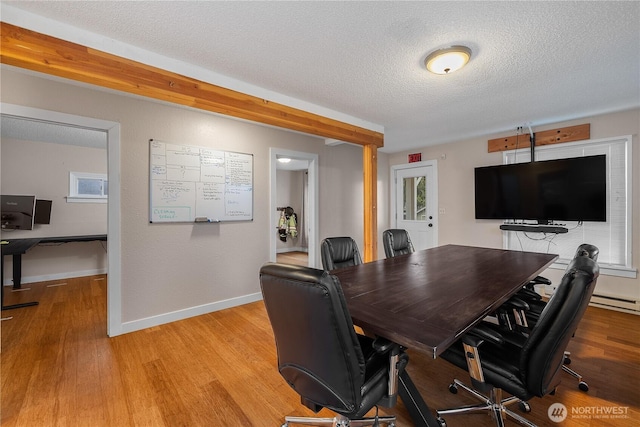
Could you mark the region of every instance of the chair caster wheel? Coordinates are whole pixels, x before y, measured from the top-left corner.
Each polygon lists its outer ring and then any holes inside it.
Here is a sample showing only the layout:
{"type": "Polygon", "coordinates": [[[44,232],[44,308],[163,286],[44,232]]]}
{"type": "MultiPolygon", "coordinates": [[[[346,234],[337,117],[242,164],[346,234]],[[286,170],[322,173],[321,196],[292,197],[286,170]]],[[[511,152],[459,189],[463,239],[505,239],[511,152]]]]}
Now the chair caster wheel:
{"type": "Polygon", "coordinates": [[[440,417],[439,418],[438,416],[437,421],[440,427],[446,427],[446,423],[444,419],[440,417]]]}
{"type": "Polygon", "coordinates": [[[587,392],[589,389],[589,387],[587,383],[583,381],[580,381],[578,385],[578,388],[582,391],[587,392]]]}
{"type": "Polygon", "coordinates": [[[457,394],[458,390],[458,388],[456,384],[455,383],[451,383],[449,386],[449,391],[453,394],[457,394]]]}
{"type": "Polygon", "coordinates": [[[531,412],[531,408],[527,401],[520,401],[518,405],[521,412],[527,413],[531,412]]]}

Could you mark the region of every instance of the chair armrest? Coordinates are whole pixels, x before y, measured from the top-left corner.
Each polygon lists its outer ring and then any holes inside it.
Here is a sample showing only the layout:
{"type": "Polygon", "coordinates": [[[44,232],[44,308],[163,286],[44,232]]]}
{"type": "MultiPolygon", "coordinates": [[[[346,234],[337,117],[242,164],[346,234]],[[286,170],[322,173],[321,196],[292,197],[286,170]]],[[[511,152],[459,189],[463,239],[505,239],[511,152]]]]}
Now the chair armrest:
{"type": "Polygon", "coordinates": [[[382,354],[386,353],[391,350],[394,346],[398,346],[399,348],[399,345],[385,338],[380,337],[376,337],[373,342],[372,346],[377,353],[382,354]]]}
{"type": "Polygon", "coordinates": [[[531,289],[523,288],[516,293],[517,297],[520,297],[530,301],[538,301],[542,299],[541,295],[531,289]]]}
{"type": "Polygon", "coordinates": [[[539,284],[550,285],[553,283],[547,278],[542,276],[538,276],[536,277],[529,282],[533,284],[539,284]]]}
{"type": "Polygon", "coordinates": [[[380,406],[389,408],[394,407],[397,401],[399,377],[403,372],[408,362],[408,355],[404,352],[402,347],[398,344],[385,338],[380,337],[376,337],[371,345],[378,354],[388,354],[389,356],[387,395],[378,402],[380,406]]]}
{"type": "Polygon", "coordinates": [[[502,334],[483,324],[479,324],[462,337],[463,348],[468,370],[473,386],[478,390],[484,392],[488,392],[493,386],[485,381],[480,355],[478,349],[485,341],[499,345],[505,343],[502,334]]]}
{"type": "Polygon", "coordinates": [[[463,343],[471,346],[476,348],[480,346],[484,341],[488,341],[495,344],[499,345],[504,343],[504,339],[503,335],[499,332],[483,324],[478,324],[472,329],[464,335],[462,339],[463,343]]]}
{"type": "Polygon", "coordinates": [[[528,303],[517,295],[513,296],[503,304],[505,307],[512,308],[520,310],[529,311],[530,307],[528,303]]]}
{"type": "Polygon", "coordinates": [[[547,285],[551,285],[551,281],[545,277],[541,276],[536,276],[536,277],[526,284],[524,288],[526,289],[533,290],[534,286],[534,285],[538,285],[542,284],[547,285]]]}

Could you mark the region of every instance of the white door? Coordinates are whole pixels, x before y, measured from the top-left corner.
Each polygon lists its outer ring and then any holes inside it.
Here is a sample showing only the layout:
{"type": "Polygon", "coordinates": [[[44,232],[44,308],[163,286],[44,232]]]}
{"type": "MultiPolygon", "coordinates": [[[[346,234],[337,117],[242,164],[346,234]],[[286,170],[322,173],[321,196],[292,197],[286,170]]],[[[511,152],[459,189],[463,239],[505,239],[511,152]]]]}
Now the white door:
{"type": "Polygon", "coordinates": [[[425,161],[391,167],[394,180],[392,184],[392,218],[395,218],[394,227],[407,230],[416,250],[421,250],[437,246],[438,224],[437,218],[438,208],[437,203],[438,199],[437,192],[437,161],[425,161]]]}

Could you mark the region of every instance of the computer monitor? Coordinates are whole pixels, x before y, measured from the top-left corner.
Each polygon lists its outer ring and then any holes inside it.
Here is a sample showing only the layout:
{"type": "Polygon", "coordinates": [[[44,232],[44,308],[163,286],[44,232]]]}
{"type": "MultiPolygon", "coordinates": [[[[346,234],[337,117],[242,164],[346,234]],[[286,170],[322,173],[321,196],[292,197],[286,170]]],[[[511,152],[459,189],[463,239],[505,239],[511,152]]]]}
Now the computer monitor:
{"type": "Polygon", "coordinates": [[[2,229],[12,229],[29,230],[33,229],[36,196],[18,195],[0,195],[0,225],[2,229]]]}
{"type": "Polygon", "coordinates": [[[50,224],[51,213],[52,201],[50,200],[46,200],[36,199],[35,207],[34,224],[50,224]]]}

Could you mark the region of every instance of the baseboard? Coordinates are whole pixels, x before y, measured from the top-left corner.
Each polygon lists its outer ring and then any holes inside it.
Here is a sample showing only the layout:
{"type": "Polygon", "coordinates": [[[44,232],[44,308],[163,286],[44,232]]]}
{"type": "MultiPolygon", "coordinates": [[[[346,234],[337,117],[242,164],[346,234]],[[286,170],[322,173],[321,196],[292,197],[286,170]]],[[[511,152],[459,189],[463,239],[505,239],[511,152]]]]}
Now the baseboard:
{"type": "MultiPolygon", "coordinates": [[[[83,270],[81,271],[67,272],[56,274],[36,276],[23,276],[21,279],[21,285],[32,283],[48,281],[62,280],[71,278],[91,276],[96,275],[107,274],[107,269],[105,268],[103,269],[83,270]]],[[[5,277],[5,282],[4,280],[3,286],[13,286],[13,282],[12,277],[5,277]]]]}
{"type": "Polygon", "coordinates": [[[255,293],[247,295],[216,302],[193,307],[146,318],[122,323],[120,334],[132,332],[193,317],[254,302],[262,300],[262,293],[255,293]]]}

